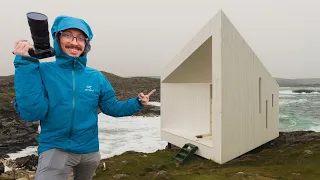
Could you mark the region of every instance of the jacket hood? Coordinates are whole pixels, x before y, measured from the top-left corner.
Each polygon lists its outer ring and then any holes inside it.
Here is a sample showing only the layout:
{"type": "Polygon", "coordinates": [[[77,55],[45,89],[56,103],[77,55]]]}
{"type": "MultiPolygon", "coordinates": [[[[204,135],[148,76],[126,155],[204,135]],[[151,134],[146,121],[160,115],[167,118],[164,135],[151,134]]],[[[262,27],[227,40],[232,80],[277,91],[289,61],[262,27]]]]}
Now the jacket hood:
{"type": "Polygon", "coordinates": [[[51,30],[51,34],[53,39],[53,43],[56,55],[56,62],[59,66],[70,69],[74,67],[76,69],[83,69],[86,67],[87,61],[87,53],[89,52],[90,48],[90,42],[94,36],[90,27],[84,20],[74,17],[62,15],[63,16],[58,16],[54,21],[51,30]],[[75,58],[64,53],[61,48],[57,36],[58,32],[65,30],[70,28],[75,28],[80,30],[84,32],[84,34],[88,37],[89,41],[85,48],[85,52],[79,57],[75,58]]]}

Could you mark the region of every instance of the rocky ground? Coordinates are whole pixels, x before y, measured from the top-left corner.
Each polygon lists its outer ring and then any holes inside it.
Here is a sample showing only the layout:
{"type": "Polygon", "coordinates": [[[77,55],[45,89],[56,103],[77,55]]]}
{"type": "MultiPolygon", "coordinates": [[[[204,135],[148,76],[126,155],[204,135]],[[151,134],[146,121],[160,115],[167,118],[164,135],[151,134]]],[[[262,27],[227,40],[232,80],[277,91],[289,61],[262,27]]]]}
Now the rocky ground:
{"type": "MultiPolygon", "coordinates": [[[[299,180],[315,180],[320,179],[320,132],[306,131],[301,131],[297,132],[281,132],[279,137],[223,165],[220,165],[211,161],[195,155],[192,159],[182,164],[179,164],[171,158],[178,152],[178,148],[174,147],[171,149],[160,150],[151,154],[132,152],[127,152],[121,155],[102,160],[96,172],[94,179],[98,180],[111,179],[144,179],[148,180],[153,179],[195,179],[204,180],[208,179],[226,180],[242,180],[246,179],[253,180],[274,180],[278,179],[299,180]]],[[[0,179],[21,178],[33,179],[37,163],[37,156],[34,155],[16,159],[16,161],[9,161],[3,162],[8,166],[16,168],[15,171],[7,172],[0,176],[0,179]]]]}
{"type": "Polygon", "coordinates": [[[37,131],[38,127],[37,123],[31,123],[21,120],[17,115],[13,106],[14,98],[15,98],[15,94],[13,86],[13,76],[9,76],[5,77],[0,77],[0,158],[5,158],[7,153],[15,152],[29,146],[37,145],[37,135],[38,137],[37,131]]]}

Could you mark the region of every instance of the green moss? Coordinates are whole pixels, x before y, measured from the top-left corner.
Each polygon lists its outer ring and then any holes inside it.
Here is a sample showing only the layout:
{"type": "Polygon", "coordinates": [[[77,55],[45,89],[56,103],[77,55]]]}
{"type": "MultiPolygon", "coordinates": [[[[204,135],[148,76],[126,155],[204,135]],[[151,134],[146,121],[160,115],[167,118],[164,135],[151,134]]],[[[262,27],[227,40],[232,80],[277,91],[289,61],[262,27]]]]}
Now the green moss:
{"type": "Polygon", "coordinates": [[[103,171],[101,164],[97,171],[97,175],[94,179],[98,180],[107,179],[112,179],[113,176],[117,174],[125,174],[130,176],[122,179],[154,179],[156,173],[163,169],[170,174],[173,180],[177,179],[190,180],[198,179],[205,180],[213,179],[220,180],[240,180],[244,179],[257,180],[271,180],[275,179],[292,180],[313,180],[320,179],[320,143],[301,144],[291,147],[277,147],[263,150],[257,153],[248,153],[225,164],[221,165],[214,162],[195,155],[192,159],[184,164],[177,166],[175,161],[172,158],[178,150],[163,150],[149,154],[129,152],[101,161],[106,162],[107,170],[103,171]],[[311,154],[306,153],[305,150],[309,150],[313,153],[311,154]]]}

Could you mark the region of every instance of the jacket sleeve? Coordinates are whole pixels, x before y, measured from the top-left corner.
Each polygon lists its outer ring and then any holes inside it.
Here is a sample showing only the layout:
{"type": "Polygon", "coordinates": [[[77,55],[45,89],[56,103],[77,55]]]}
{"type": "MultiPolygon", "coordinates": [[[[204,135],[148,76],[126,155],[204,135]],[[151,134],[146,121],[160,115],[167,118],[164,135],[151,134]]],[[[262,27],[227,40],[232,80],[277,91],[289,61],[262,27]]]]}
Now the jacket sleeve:
{"type": "Polygon", "coordinates": [[[145,106],[138,100],[138,96],[132,98],[125,101],[118,101],[116,98],[114,90],[111,85],[110,83],[105,76],[101,73],[99,73],[101,88],[99,100],[99,106],[101,110],[104,114],[109,115],[115,117],[119,117],[128,116],[132,115],[137,112],[142,108],[145,106]]]}
{"type": "Polygon", "coordinates": [[[38,59],[28,56],[23,56],[17,55],[14,60],[15,73],[14,78],[14,85],[16,96],[14,104],[16,110],[18,114],[22,119],[30,122],[37,121],[42,119],[46,116],[48,108],[48,100],[42,81],[39,70],[40,66],[40,63],[38,59]]]}

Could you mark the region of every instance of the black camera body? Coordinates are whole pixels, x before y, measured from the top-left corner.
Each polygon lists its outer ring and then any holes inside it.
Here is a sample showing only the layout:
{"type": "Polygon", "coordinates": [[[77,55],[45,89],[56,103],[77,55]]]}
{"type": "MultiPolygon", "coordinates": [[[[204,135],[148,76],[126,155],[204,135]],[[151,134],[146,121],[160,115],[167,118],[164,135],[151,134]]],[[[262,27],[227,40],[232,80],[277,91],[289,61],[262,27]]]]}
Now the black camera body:
{"type": "Polygon", "coordinates": [[[42,59],[51,57],[55,56],[55,52],[53,48],[51,46],[50,49],[43,50],[41,49],[35,49],[37,50],[30,49],[28,52],[31,57],[36,57],[34,58],[42,59]]]}
{"type": "Polygon", "coordinates": [[[27,15],[28,23],[30,28],[32,40],[33,40],[35,50],[31,49],[28,51],[30,56],[35,58],[42,59],[51,57],[55,56],[55,51],[53,50],[55,49],[50,46],[50,40],[49,29],[48,25],[47,16],[41,13],[33,12],[28,12],[27,15]]]}

